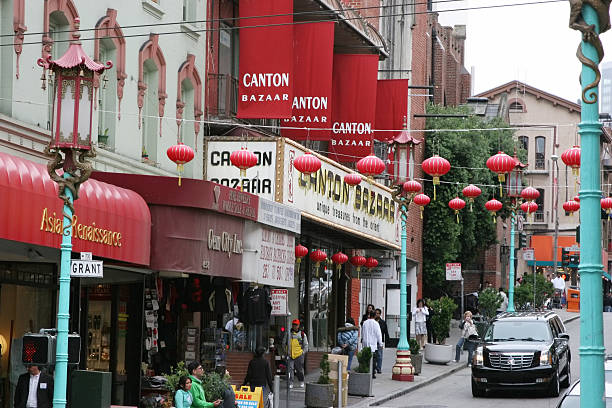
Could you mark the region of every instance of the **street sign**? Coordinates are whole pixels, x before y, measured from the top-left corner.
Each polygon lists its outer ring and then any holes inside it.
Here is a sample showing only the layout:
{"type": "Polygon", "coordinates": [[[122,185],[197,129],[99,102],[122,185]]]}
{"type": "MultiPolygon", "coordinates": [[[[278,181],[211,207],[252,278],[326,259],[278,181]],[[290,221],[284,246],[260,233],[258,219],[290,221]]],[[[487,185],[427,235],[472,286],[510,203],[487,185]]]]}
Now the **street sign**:
{"type": "Polygon", "coordinates": [[[70,276],[73,277],[99,278],[103,278],[103,261],[96,261],[76,260],[72,259],[71,262],[71,271],[70,276]]]}
{"type": "Polygon", "coordinates": [[[288,313],[287,307],[288,301],[288,289],[271,289],[271,302],[272,308],[271,315],[276,316],[286,316],[288,313]]]}
{"type": "Polygon", "coordinates": [[[93,260],[92,256],[92,252],[81,252],[80,255],[80,259],[83,260],[87,261],[91,261],[93,260]]]}
{"type": "Polygon", "coordinates": [[[446,280],[460,280],[462,279],[461,268],[461,263],[446,263],[446,280]]]}
{"type": "Polygon", "coordinates": [[[580,246],[576,244],[573,245],[565,248],[567,251],[574,252],[580,251],[580,246]]]}
{"type": "Polygon", "coordinates": [[[534,248],[523,248],[523,259],[526,261],[534,261],[535,259],[535,257],[534,248]]]}

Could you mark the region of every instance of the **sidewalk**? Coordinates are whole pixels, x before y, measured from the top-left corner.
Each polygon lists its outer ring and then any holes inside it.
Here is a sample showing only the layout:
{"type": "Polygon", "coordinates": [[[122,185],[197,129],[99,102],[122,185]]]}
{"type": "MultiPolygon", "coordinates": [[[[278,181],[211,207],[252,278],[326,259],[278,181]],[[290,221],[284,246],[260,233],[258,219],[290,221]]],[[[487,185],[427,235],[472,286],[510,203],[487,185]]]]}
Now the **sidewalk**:
{"type": "MultiPolygon", "coordinates": [[[[357,397],[349,396],[348,407],[357,408],[376,406],[420,388],[456,372],[467,368],[467,352],[463,352],[461,363],[449,363],[445,365],[430,364],[423,361],[422,371],[420,375],[415,376],[414,382],[399,382],[391,379],[391,371],[395,361],[396,349],[384,349],[382,374],[377,374],[372,387],[374,395],[373,397],[357,397]]],[[[298,389],[291,390],[291,408],[304,407],[304,389],[298,389]]],[[[460,335],[458,325],[459,321],[453,320],[451,326],[450,338],[446,340],[446,344],[455,345],[460,335]]],[[[580,314],[568,312],[564,309],[553,309],[565,323],[579,318],[580,314]]],[[[281,407],[286,407],[286,385],[282,380],[281,385],[281,407]]],[[[316,381],[319,375],[317,371],[306,376],[306,381],[316,381]]],[[[355,366],[356,361],[352,364],[355,366]]]]}

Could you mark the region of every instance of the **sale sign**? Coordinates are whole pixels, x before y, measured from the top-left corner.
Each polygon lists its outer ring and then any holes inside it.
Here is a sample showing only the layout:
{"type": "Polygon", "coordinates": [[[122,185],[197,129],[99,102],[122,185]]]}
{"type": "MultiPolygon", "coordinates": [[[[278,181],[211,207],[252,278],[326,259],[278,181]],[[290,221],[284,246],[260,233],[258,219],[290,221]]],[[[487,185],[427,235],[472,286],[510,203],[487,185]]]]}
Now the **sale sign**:
{"type": "Polygon", "coordinates": [[[334,22],[316,22],[318,23],[301,24],[294,26],[294,74],[292,112],[292,117],[282,120],[281,136],[295,140],[329,140],[331,120],[332,69],[333,65],[334,28],[334,22]],[[288,129],[287,127],[305,129],[288,129]]]}
{"type": "Polygon", "coordinates": [[[373,148],[373,129],[376,111],[378,63],[378,56],[367,54],[335,54],[333,62],[332,109],[331,141],[329,145],[330,159],[340,162],[355,162],[371,153],[373,148]]]}
{"type": "Polygon", "coordinates": [[[289,118],[292,112],[293,88],[293,0],[242,0],[239,7],[240,15],[240,21],[239,92],[238,111],[237,118],[289,118]]]}
{"type": "Polygon", "coordinates": [[[288,301],[288,289],[271,289],[271,302],[272,308],[271,315],[276,316],[286,316],[288,313],[288,307],[287,309],[288,301]]]}

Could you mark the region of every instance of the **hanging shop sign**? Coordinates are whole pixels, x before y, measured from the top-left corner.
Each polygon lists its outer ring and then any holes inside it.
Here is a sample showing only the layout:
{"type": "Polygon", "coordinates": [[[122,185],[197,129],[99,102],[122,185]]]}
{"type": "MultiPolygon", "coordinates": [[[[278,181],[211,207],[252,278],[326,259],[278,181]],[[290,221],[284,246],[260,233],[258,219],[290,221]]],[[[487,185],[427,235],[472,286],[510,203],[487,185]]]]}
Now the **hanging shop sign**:
{"type": "Polygon", "coordinates": [[[378,266],[374,268],[361,267],[359,272],[357,272],[356,268],[352,268],[351,274],[353,278],[366,279],[392,279],[396,278],[396,264],[394,258],[376,258],[378,261],[378,266]]]}
{"type": "Polygon", "coordinates": [[[332,110],[332,132],[329,146],[330,158],[339,162],[355,162],[371,153],[376,109],[376,102],[378,66],[378,56],[367,54],[335,54],[333,61],[332,110]]]}
{"type": "Polygon", "coordinates": [[[301,212],[295,208],[279,203],[261,198],[259,200],[258,218],[257,222],[277,228],[292,232],[297,234],[301,234],[301,212]]]}
{"type": "Polygon", "coordinates": [[[276,179],[276,162],[277,142],[269,141],[246,142],[237,140],[231,141],[222,141],[211,138],[206,144],[205,176],[207,180],[235,189],[240,188],[246,192],[270,199],[274,199],[276,179]],[[246,170],[246,177],[241,177],[239,168],[233,165],[230,160],[231,153],[240,149],[246,146],[257,158],[257,165],[246,170]]]}
{"type": "Polygon", "coordinates": [[[289,118],[292,112],[293,92],[293,0],[242,0],[239,7],[240,19],[239,23],[240,27],[239,84],[238,118],[289,118]]]}
{"type": "Polygon", "coordinates": [[[271,289],[271,296],[270,294],[272,308],[271,315],[274,316],[288,316],[288,289],[271,289]]]}
{"type": "Polygon", "coordinates": [[[293,234],[252,222],[246,222],[244,228],[244,249],[242,264],[242,280],[277,287],[283,287],[290,288],[294,287],[295,245],[295,238],[293,234]]]}
{"type": "Polygon", "coordinates": [[[298,157],[304,154],[304,148],[296,143],[287,140],[284,147],[283,203],[302,210],[302,217],[307,217],[340,229],[378,241],[382,244],[390,247],[399,248],[399,234],[398,209],[392,198],[391,190],[379,184],[364,180],[359,185],[351,186],[344,181],[344,176],[352,171],[323,157],[321,169],[315,173],[308,175],[298,172],[293,165],[293,161],[298,157]]]}
{"type": "MultiPolygon", "coordinates": [[[[409,120],[408,116],[408,79],[392,79],[388,80],[377,80],[375,128],[380,129],[396,130],[404,128],[404,120],[409,120]]],[[[385,141],[390,141],[396,136],[398,132],[384,132],[375,132],[375,136],[376,140],[385,141]]],[[[425,103],[419,100],[418,103],[425,103]]]]}
{"type": "Polygon", "coordinates": [[[281,135],[294,140],[329,140],[330,135],[332,100],[332,79],[334,32],[334,22],[319,22],[315,23],[294,25],[294,92],[291,117],[280,121],[284,127],[293,127],[308,128],[308,130],[302,130],[281,128],[281,135]]]}

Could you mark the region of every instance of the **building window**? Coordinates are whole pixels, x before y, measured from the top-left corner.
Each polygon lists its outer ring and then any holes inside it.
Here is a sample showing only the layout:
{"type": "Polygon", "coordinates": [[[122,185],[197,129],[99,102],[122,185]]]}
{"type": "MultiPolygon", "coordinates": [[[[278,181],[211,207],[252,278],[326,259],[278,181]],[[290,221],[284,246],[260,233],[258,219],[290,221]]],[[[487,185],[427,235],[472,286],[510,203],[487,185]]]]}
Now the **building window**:
{"type": "Polygon", "coordinates": [[[197,12],[197,0],[183,0],[183,21],[187,21],[192,22],[196,20],[197,18],[196,14],[197,12]]]}
{"type": "Polygon", "coordinates": [[[535,137],[535,169],[545,169],[545,138],[541,136],[535,137]]]}
{"type": "Polygon", "coordinates": [[[530,139],[526,136],[518,136],[519,146],[523,148],[528,155],[529,140],[530,139]]]}
{"type": "MultiPolygon", "coordinates": [[[[116,64],[111,69],[104,72],[100,78],[100,86],[98,90],[98,146],[106,149],[113,150],[115,146],[116,121],[117,101],[116,96],[117,92],[116,69],[116,64]]],[[[100,42],[100,61],[116,61],[116,50],[112,41],[108,39],[102,39],[100,42]]]]}
{"type": "Polygon", "coordinates": [[[144,61],[143,74],[143,81],[146,85],[146,91],[144,97],[142,112],[142,122],[141,126],[142,130],[142,159],[146,162],[157,163],[158,125],[158,78],[159,72],[155,64],[150,60],[144,61]]]}
{"type": "Polygon", "coordinates": [[[534,214],[534,221],[542,223],[545,222],[544,211],[544,197],[545,193],[544,189],[536,189],[538,190],[540,194],[538,198],[535,201],[538,206],[538,208],[534,214]]]}
{"type": "MultiPolygon", "coordinates": [[[[181,141],[185,144],[195,149],[194,118],[194,89],[190,80],[186,79],[182,81],[181,92],[181,100],[184,104],[182,117],[183,119],[180,130],[181,134],[181,141]]],[[[192,161],[184,165],[184,177],[194,177],[194,168],[195,160],[192,161]]]]}
{"type": "MultiPolygon", "coordinates": [[[[68,20],[64,14],[58,10],[49,15],[49,36],[53,41],[53,45],[51,49],[51,56],[53,60],[57,60],[67,51],[70,27],[68,20]]],[[[51,129],[51,125],[53,122],[54,86],[50,80],[47,88],[49,105],[48,112],[48,124],[47,129],[51,129]]]]}
{"type": "Polygon", "coordinates": [[[524,112],[524,107],[522,103],[518,101],[515,101],[511,103],[509,108],[510,112],[518,113],[521,112],[521,113],[524,112]]]}

